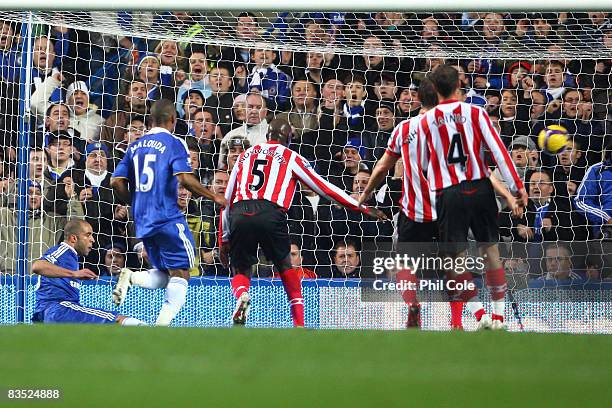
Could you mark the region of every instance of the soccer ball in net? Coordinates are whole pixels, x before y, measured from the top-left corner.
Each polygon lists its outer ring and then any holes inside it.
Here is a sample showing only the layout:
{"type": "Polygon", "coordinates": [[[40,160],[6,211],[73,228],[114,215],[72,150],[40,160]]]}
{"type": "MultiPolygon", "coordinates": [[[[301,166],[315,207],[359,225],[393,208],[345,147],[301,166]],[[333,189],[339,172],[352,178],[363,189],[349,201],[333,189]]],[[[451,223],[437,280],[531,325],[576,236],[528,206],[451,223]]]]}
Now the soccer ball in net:
{"type": "Polygon", "coordinates": [[[568,134],[567,129],[559,125],[550,125],[541,130],[538,136],[538,144],[541,150],[546,153],[551,155],[555,155],[562,152],[566,148],[568,140],[568,134]]]}

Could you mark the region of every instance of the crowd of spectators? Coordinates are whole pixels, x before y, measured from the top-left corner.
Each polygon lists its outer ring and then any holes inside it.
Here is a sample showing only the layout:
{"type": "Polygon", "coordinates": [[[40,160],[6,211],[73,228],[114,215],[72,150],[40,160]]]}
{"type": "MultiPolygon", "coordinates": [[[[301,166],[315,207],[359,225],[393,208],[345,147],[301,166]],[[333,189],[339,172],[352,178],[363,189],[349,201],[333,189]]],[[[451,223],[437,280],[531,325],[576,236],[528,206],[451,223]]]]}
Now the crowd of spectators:
{"type": "MultiPolygon", "coordinates": [[[[0,272],[12,273],[16,248],[16,168],[20,98],[31,100],[29,200],[30,258],[34,258],[61,239],[63,226],[69,217],[83,217],[93,226],[96,244],[85,263],[102,275],[115,274],[122,266],[147,267],[148,260],[142,245],[134,237],[130,206],[116,201],[109,184],[112,171],[129,146],[149,129],[148,112],[152,102],[165,97],[176,104],[178,119],[174,133],[187,141],[195,175],[215,192],[224,193],[230,172],[239,154],[250,146],[265,141],[269,121],[274,117],[288,120],[293,130],[290,147],[305,156],[321,174],[356,198],[363,191],[375,163],[383,156],[392,129],[401,121],[419,114],[418,86],[424,75],[443,63],[452,63],[461,74],[463,100],[486,108],[528,188],[529,204],[523,218],[514,220],[500,199],[500,236],[503,241],[526,243],[529,257],[549,257],[545,243],[612,240],[612,142],[609,136],[612,117],[612,25],[607,13],[538,13],[508,14],[493,12],[453,14],[371,13],[315,13],[294,23],[301,42],[321,48],[321,52],[274,51],[261,42],[250,48],[216,46],[101,35],[62,27],[37,27],[31,56],[22,55],[18,24],[0,20],[0,128],[2,135],[0,157],[0,272]],[[586,43],[602,50],[603,59],[444,59],[434,53],[448,47],[474,43],[486,51],[539,50],[553,54],[586,43]],[[543,154],[537,147],[537,133],[552,123],[566,127],[571,138],[568,148],[556,157],[543,154]],[[92,90],[95,69],[124,49],[117,91],[92,90]],[[377,55],[376,50],[417,47],[430,57],[417,58],[377,55]],[[21,65],[31,60],[31,85],[29,99],[19,93],[21,65]],[[344,41],[361,46],[362,55],[340,55],[332,50],[344,41]],[[103,106],[110,96],[112,108],[103,106]]],[[[394,221],[375,222],[338,207],[302,185],[289,212],[293,259],[306,277],[360,277],[360,249],[365,243],[392,242],[394,221]]],[[[219,262],[216,239],[220,208],[212,203],[193,199],[187,190],[180,187],[177,199],[200,249],[192,275],[229,275],[219,262]]],[[[398,212],[402,170],[398,167],[370,204],[379,206],[392,220],[398,212]]],[[[234,39],[256,44],[265,28],[255,15],[245,11],[236,18],[234,39]]],[[[611,276],[597,256],[578,262],[568,276],[601,279],[611,276]]],[[[188,13],[169,13],[162,22],[184,28],[186,34],[201,32],[188,13]]],[[[533,279],[560,279],[549,262],[528,272],[533,279]]],[[[259,276],[272,276],[272,269],[264,266],[258,269],[259,276]]],[[[507,269],[516,270],[517,260],[509,255],[507,269]]],[[[566,253],[568,247],[556,247],[555,259],[566,253]]]]}

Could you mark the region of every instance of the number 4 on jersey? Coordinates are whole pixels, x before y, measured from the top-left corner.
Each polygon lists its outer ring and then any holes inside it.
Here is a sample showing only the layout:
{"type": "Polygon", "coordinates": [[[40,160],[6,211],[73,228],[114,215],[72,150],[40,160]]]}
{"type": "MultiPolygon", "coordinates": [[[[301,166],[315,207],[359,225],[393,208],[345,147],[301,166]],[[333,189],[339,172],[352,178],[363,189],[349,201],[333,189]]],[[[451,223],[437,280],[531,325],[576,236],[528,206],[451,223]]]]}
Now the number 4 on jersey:
{"type": "Polygon", "coordinates": [[[468,159],[464,152],[463,142],[460,133],[456,133],[452,135],[448,151],[447,160],[448,164],[460,164],[464,167],[468,159]]]}

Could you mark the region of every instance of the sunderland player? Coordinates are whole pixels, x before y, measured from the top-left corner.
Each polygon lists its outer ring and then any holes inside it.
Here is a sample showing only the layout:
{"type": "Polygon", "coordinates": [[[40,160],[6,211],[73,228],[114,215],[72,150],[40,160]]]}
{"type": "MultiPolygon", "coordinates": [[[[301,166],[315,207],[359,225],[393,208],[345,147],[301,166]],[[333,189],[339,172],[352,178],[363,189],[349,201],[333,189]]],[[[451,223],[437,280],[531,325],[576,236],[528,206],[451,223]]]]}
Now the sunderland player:
{"type": "MultiPolygon", "coordinates": [[[[422,107],[420,115],[403,121],[396,126],[389,139],[386,152],[376,165],[373,171],[368,184],[359,199],[360,203],[366,202],[375,190],[384,180],[389,171],[394,167],[397,160],[401,158],[403,166],[401,209],[398,222],[398,242],[426,243],[438,241],[438,229],[435,202],[435,192],[431,191],[419,159],[422,151],[417,134],[419,122],[423,115],[437,104],[437,97],[435,88],[429,79],[425,78],[420,83],[418,92],[422,107]]],[[[420,306],[416,297],[416,290],[408,289],[401,294],[409,308],[409,313],[406,328],[420,327],[420,306]]],[[[451,301],[451,327],[455,329],[462,329],[461,317],[464,303],[460,301],[451,301]]],[[[416,283],[416,276],[408,271],[399,271],[397,279],[416,283]]],[[[470,272],[455,276],[447,276],[457,280],[472,280],[470,272]]]]}
{"type": "Polygon", "coordinates": [[[118,323],[124,326],[134,326],[147,325],[138,319],[120,315],[116,312],[83,306],[80,302],[80,280],[87,280],[96,279],[97,275],[89,269],[79,269],[79,256],[88,256],[94,242],[92,226],[84,220],[71,220],[66,224],[64,231],[65,241],[51,248],[39,259],[32,264],[32,272],[40,276],[36,287],[36,301],[32,322],[53,323],[84,323],[101,324],[118,323]]]}
{"type": "Polygon", "coordinates": [[[449,253],[457,257],[462,256],[467,246],[468,231],[471,230],[480,247],[481,254],[485,259],[485,281],[492,298],[492,316],[487,316],[476,294],[467,303],[468,308],[472,311],[479,323],[479,328],[504,329],[504,301],[507,284],[497,245],[498,238],[497,207],[493,187],[489,177],[490,173],[485,161],[485,150],[489,150],[509,189],[518,199],[519,206],[525,207],[527,203],[527,194],[509,154],[484,109],[457,101],[460,85],[458,72],[449,65],[442,65],[435,70],[430,77],[437,91],[439,104],[424,115],[420,122],[419,137],[426,146],[426,154],[422,154],[422,165],[427,171],[430,188],[438,193],[436,204],[441,242],[451,245],[449,253]]]}
{"type": "Polygon", "coordinates": [[[318,194],[331,200],[349,209],[380,219],[387,218],[380,211],[360,205],[344,192],[325,180],[315,172],[306,159],[286,147],[291,128],[287,121],[275,119],[270,124],[267,142],[253,146],[241,154],[232,170],[225,196],[230,207],[222,211],[220,235],[222,261],[227,264],[227,254],[234,274],[231,283],[234,295],[237,299],[236,308],[232,317],[234,324],[245,324],[251,302],[249,292],[251,268],[257,261],[257,249],[261,246],[267,258],[272,261],[280,273],[281,279],[290,304],[294,327],[304,327],[304,307],[299,273],[291,266],[290,243],[286,213],[292,201],[299,180],[318,194]]]}
{"type": "Polygon", "coordinates": [[[128,269],[123,269],[113,293],[113,301],[118,305],[123,302],[130,286],[134,285],[149,289],[166,288],[165,298],[155,325],[168,326],[185,303],[190,269],[194,266],[196,246],[184,216],[177,204],[177,191],[178,181],[197,197],[201,196],[210,199],[223,206],[227,203],[222,195],[215,194],[203,187],[194,175],[191,167],[189,154],[185,141],[171,134],[176,122],[176,112],[172,102],[162,99],[153,104],[150,116],[153,126],[149,132],[129,146],[124,157],[115,170],[111,184],[118,198],[126,202],[131,198],[132,208],[137,237],[142,240],[154,269],[140,272],[133,272],[128,269]]]}

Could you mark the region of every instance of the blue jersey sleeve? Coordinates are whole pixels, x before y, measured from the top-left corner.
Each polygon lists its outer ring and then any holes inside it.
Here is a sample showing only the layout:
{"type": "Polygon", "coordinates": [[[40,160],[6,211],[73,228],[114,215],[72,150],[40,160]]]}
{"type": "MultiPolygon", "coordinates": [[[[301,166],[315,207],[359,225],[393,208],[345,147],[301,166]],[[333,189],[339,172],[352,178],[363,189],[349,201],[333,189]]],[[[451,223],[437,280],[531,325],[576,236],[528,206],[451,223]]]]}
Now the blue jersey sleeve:
{"type": "Polygon", "coordinates": [[[173,156],[170,164],[172,169],[172,174],[176,175],[180,173],[192,173],[193,171],[191,166],[191,162],[189,152],[185,141],[176,137],[173,150],[174,155],[173,156]]]}
{"type": "Polygon", "coordinates": [[[131,161],[131,156],[129,153],[129,148],[128,150],[123,158],[118,164],[116,167],[112,177],[117,178],[122,178],[129,179],[129,168],[131,161]]]}

